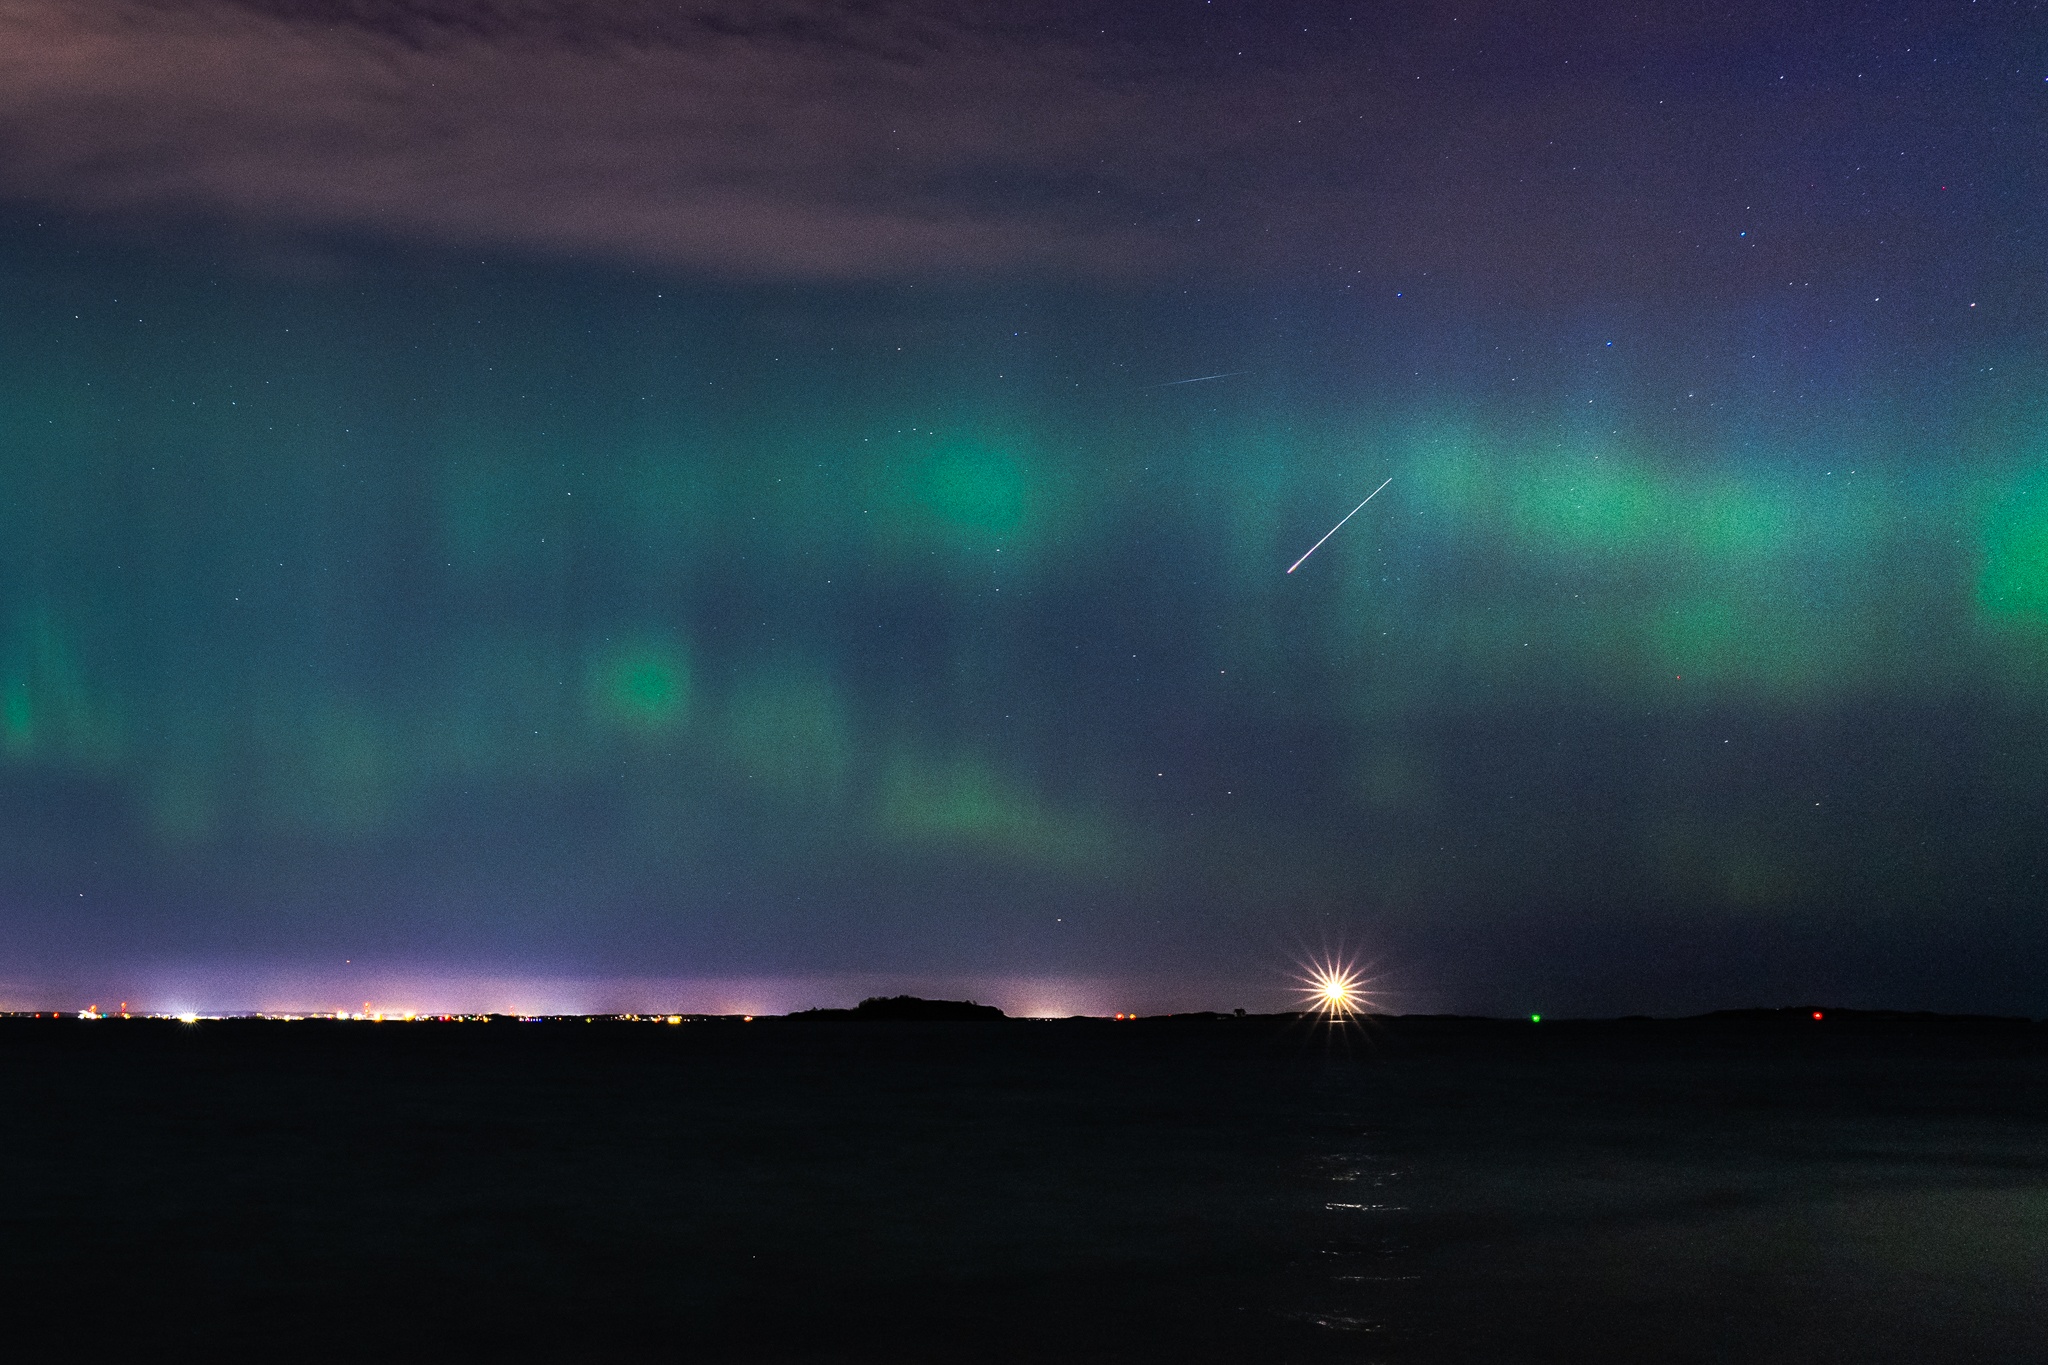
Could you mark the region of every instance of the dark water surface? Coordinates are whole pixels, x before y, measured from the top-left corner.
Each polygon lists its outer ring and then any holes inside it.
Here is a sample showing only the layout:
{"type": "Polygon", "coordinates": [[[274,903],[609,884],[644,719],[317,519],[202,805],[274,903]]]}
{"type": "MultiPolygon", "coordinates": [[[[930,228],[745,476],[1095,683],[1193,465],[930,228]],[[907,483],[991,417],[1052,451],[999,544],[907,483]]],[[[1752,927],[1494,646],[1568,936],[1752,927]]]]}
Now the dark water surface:
{"type": "Polygon", "coordinates": [[[724,1361],[2040,1362],[2048,1359],[2048,1027],[1833,1019],[1803,1028],[1789,1021],[1577,1026],[1389,1021],[1337,1037],[1289,1020],[932,1024],[740,1022],[419,1025],[0,1021],[0,1259],[8,1340],[43,1351],[206,1352],[219,1359],[637,1359],[724,1361]]]}

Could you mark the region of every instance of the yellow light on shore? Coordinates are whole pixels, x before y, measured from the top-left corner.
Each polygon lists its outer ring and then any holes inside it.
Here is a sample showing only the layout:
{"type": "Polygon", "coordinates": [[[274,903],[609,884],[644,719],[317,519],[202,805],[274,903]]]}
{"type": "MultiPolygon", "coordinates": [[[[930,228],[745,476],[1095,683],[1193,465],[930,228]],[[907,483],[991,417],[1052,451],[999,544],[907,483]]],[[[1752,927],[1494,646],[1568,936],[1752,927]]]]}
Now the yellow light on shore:
{"type": "Polygon", "coordinates": [[[1347,1017],[1364,1012],[1369,1006],[1365,980],[1354,966],[1335,960],[1326,960],[1307,965],[1302,980],[1308,1008],[1313,1012],[1332,1019],[1347,1017]]]}

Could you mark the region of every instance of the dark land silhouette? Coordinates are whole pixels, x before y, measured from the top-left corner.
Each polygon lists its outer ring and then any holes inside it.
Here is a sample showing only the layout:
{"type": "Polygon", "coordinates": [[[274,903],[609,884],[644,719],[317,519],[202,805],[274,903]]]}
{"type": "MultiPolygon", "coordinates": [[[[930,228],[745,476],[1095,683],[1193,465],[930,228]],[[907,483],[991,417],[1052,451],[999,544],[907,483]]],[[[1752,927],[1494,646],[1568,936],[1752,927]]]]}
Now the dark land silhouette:
{"type": "Polygon", "coordinates": [[[934,1001],[907,995],[865,998],[855,1009],[812,1009],[788,1017],[818,1020],[854,1020],[880,1022],[954,1022],[1003,1020],[1006,1016],[1000,1008],[969,1001],[934,1001]]]}

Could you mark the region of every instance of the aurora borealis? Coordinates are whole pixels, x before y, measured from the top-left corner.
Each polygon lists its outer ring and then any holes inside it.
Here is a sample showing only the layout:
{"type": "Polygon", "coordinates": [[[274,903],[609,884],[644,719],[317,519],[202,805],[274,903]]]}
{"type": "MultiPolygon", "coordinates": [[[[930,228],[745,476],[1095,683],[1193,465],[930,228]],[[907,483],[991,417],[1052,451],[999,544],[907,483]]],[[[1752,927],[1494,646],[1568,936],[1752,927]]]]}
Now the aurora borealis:
{"type": "MultiPolygon", "coordinates": [[[[580,976],[1090,978],[1166,1008],[1278,1002],[1295,953],[1336,939],[1374,961],[1397,1008],[1669,1011],[1823,996],[1856,1005],[2041,1011],[2043,829],[2048,827],[2048,441],[2037,145],[2048,97],[2022,6],[1963,29],[1926,6],[1893,9],[1862,75],[1830,25],[1781,35],[1813,111],[1882,76],[1873,120],[1758,119],[1772,19],[1690,50],[1681,127],[1610,130],[1581,150],[1602,181],[1524,163],[1415,191],[1491,225],[1432,248],[1366,213],[1348,256],[1314,157],[1267,171],[1324,206],[1288,252],[1252,257],[1144,219],[1159,265],[990,249],[824,263],[814,242],[864,230],[812,217],[786,263],[623,248],[616,242],[210,199],[202,176],[165,198],[64,195],[15,156],[0,279],[0,889],[11,997],[155,969],[501,971],[580,976]],[[1672,138],[1706,188],[1635,175],[1672,138]],[[1384,477],[1393,484],[1291,577],[1285,567],[1384,477]],[[1966,72],[1968,100],[1904,54],[1915,40],[1966,72]],[[1559,225],[1606,195],[1623,208],[1563,245],[1559,225]]],[[[1537,44],[1499,97],[1560,138],[1628,80],[1583,88],[1537,44]]],[[[974,201],[1043,235],[1081,191],[1041,167],[974,201]]],[[[1341,91],[1344,58],[1301,56],[1272,11],[1233,30],[1341,91]]],[[[1251,154],[1219,142],[1221,165],[1183,184],[1180,208],[1231,198],[1251,154]]],[[[1210,57],[1168,32],[1123,60],[1210,57]]],[[[1453,12],[1422,5],[1387,23],[1434,35],[1453,12]]],[[[532,61],[552,40],[464,37],[532,61]]],[[[137,10],[227,25],[231,5],[137,10]]],[[[1459,64],[1430,48],[1418,69],[1450,80],[1459,64]]]]}

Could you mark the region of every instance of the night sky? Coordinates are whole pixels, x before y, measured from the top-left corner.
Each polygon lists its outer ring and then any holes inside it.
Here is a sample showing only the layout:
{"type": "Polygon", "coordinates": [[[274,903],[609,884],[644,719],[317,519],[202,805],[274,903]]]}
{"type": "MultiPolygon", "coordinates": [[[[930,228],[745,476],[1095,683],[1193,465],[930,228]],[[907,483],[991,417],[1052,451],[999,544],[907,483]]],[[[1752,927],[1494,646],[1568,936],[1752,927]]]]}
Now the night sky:
{"type": "Polygon", "coordinates": [[[0,1006],[184,1008],[796,1008],[898,989],[969,994],[1024,1012],[1285,1006],[1297,962],[1329,950],[1368,963],[1388,1009],[1563,1014],[1798,1003],[2048,1013],[2048,20],[2039,4],[767,3],[6,0],[0,4],[0,1006]],[[1385,478],[1393,483],[1290,576],[1286,567],[1385,478]]]}

